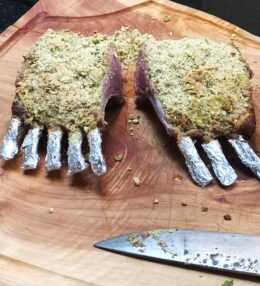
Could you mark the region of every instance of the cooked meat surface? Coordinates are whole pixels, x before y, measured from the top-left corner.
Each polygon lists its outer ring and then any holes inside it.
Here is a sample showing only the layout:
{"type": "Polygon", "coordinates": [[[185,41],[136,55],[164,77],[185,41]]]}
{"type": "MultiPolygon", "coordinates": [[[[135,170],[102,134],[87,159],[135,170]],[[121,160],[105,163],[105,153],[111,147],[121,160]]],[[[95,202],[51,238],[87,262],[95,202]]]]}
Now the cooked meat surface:
{"type": "Polygon", "coordinates": [[[160,120],[169,134],[177,137],[179,147],[185,159],[187,166],[194,181],[201,186],[205,186],[211,182],[213,178],[198,153],[191,137],[201,137],[204,142],[202,146],[210,160],[214,171],[221,184],[228,186],[234,183],[237,177],[235,172],[226,159],[219,143],[215,138],[219,135],[226,135],[242,162],[260,178],[260,161],[243,137],[232,135],[246,134],[251,135],[255,127],[254,113],[251,98],[250,69],[236,47],[207,40],[191,39],[157,41],[150,35],[142,34],[137,30],[122,28],[109,36],[99,33],[88,37],[66,30],[57,31],[49,30],[36,42],[25,59],[16,81],[16,94],[12,108],[12,117],[0,148],[0,157],[10,161],[19,151],[19,134],[24,125],[30,127],[22,143],[23,157],[21,167],[25,169],[36,169],[39,160],[38,147],[43,130],[47,129],[48,137],[45,164],[47,171],[55,170],[61,167],[61,157],[62,139],[64,132],[68,133],[68,173],[73,174],[87,169],[89,161],[95,175],[103,175],[107,170],[101,147],[101,128],[105,126],[105,110],[107,103],[118,104],[123,102],[123,80],[128,68],[135,61],[140,50],[135,77],[135,87],[138,103],[149,99],[160,120]],[[82,150],[82,143],[86,138],[88,142],[88,155],[82,150]]]}
{"type": "Polygon", "coordinates": [[[228,140],[243,163],[253,171],[260,178],[260,161],[258,157],[241,135],[251,136],[255,129],[255,119],[251,95],[252,91],[250,80],[252,74],[245,60],[235,46],[214,42],[209,40],[184,38],[179,40],[152,40],[145,43],[140,51],[135,76],[136,103],[141,105],[144,101],[149,100],[168,134],[176,137],[179,148],[183,155],[191,176],[195,182],[201,186],[206,186],[214,179],[198,153],[192,139],[199,136],[203,142],[202,147],[210,160],[215,174],[222,185],[228,186],[234,183],[237,177],[236,173],[223,154],[221,146],[216,138],[220,135],[226,136],[228,140]]]}
{"type": "Polygon", "coordinates": [[[22,112],[26,124],[35,125],[43,125],[50,127],[62,126],[68,130],[72,131],[78,128],[84,128],[84,132],[88,132],[96,127],[99,115],[104,112],[100,108],[105,106],[101,102],[103,97],[115,96],[116,94],[120,95],[122,84],[120,65],[118,56],[125,67],[135,57],[142,42],[146,37],[141,35],[137,30],[131,30],[124,28],[110,36],[101,33],[97,33],[92,36],[88,37],[66,30],[57,31],[49,30],[34,44],[28,55],[24,57],[24,62],[17,78],[16,87],[16,96],[14,102],[14,114],[22,112]],[[109,73],[109,77],[105,75],[109,73]]]}
{"type": "Polygon", "coordinates": [[[157,110],[157,114],[169,132],[180,138],[186,135],[193,137],[201,136],[213,138],[221,134],[228,135],[235,133],[253,133],[255,125],[254,112],[251,97],[252,90],[250,82],[251,73],[245,60],[234,46],[223,43],[217,43],[209,40],[184,38],[180,40],[152,40],[145,43],[140,53],[137,67],[135,87],[137,95],[152,100],[154,106],[161,107],[161,112],[157,110]]]}
{"type": "Polygon", "coordinates": [[[59,169],[61,165],[61,142],[64,131],[68,133],[68,162],[69,174],[80,172],[87,168],[86,156],[82,151],[82,142],[87,136],[89,151],[88,159],[95,174],[100,176],[107,171],[101,148],[101,138],[100,129],[106,125],[105,118],[105,110],[107,103],[116,104],[122,103],[124,99],[122,91],[123,81],[123,76],[129,65],[135,62],[141,45],[146,39],[152,39],[152,36],[146,34],[141,35],[139,30],[123,27],[110,36],[99,33],[87,37],[67,30],[56,31],[50,30],[40,37],[25,57],[16,82],[16,95],[12,107],[13,116],[0,148],[0,156],[7,160],[12,159],[19,151],[18,140],[20,130],[25,124],[30,128],[23,141],[22,146],[24,153],[22,164],[22,169],[32,169],[36,168],[39,160],[38,145],[44,126],[47,130],[48,138],[45,165],[48,171],[59,169]]]}

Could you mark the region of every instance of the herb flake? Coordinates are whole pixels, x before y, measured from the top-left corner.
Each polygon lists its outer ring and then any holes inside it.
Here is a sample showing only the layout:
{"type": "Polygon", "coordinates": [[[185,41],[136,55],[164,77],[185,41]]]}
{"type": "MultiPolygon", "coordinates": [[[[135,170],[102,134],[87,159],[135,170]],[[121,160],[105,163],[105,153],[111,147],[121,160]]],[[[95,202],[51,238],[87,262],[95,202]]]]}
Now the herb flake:
{"type": "Polygon", "coordinates": [[[119,154],[119,153],[115,155],[114,158],[114,159],[116,162],[120,162],[121,161],[123,156],[121,155],[123,154],[119,154]]]}
{"type": "Polygon", "coordinates": [[[220,286],[233,286],[234,282],[233,283],[233,279],[229,280],[227,280],[220,286]]]}
{"type": "Polygon", "coordinates": [[[169,22],[171,20],[170,16],[166,15],[163,17],[163,21],[165,22],[169,22]]]}

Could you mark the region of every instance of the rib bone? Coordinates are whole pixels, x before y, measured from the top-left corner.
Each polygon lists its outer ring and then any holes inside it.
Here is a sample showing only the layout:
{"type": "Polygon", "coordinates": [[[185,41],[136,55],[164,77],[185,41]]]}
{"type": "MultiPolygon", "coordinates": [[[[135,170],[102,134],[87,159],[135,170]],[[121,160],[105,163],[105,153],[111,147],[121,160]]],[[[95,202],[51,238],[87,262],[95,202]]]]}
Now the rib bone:
{"type": "Polygon", "coordinates": [[[35,127],[31,129],[30,129],[25,137],[22,145],[22,149],[24,152],[21,168],[27,170],[36,168],[39,160],[38,149],[39,140],[41,136],[43,128],[41,127],[35,127]]]}
{"type": "Polygon", "coordinates": [[[202,146],[204,150],[208,156],[211,161],[214,172],[217,177],[222,185],[227,186],[228,186],[234,183],[237,178],[237,176],[234,170],[229,163],[224,155],[222,151],[222,149],[218,141],[219,140],[214,140],[209,143],[202,144],[202,146]]]}
{"type": "Polygon", "coordinates": [[[18,152],[18,146],[17,141],[19,132],[22,124],[20,119],[16,117],[12,117],[14,118],[11,118],[8,128],[8,129],[5,134],[3,140],[0,150],[0,157],[1,157],[5,160],[9,160],[14,158],[14,157],[18,152]]]}
{"type": "Polygon", "coordinates": [[[60,169],[61,165],[61,141],[63,133],[62,132],[60,128],[56,128],[55,130],[48,130],[48,136],[47,151],[45,159],[45,164],[47,171],[50,171],[60,169]]]}
{"type": "Polygon", "coordinates": [[[106,165],[105,161],[103,157],[101,146],[101,142],[102,142],[101,136],[99,131],[97,128],[93,130],[88,134],[88,140],[90,151],[89,156],[89,160],[93,171],[95,175],[101,175],[105,173],[106,171],[106,165]]]}
{"type": "Polygon", "coordinates": [[[259,157],[255,154],[253,150],[245,139],[240,135],[239,135],[238,139],[230,139],[228,140],[234,149],[236,153],[244,165],[245,165],[251,169],[256,176],[260,179],[260,161],[259,157]]]}
{"type": "Polygon", "coordinates": [[[209,171],[204,163],[199,156],[198,152],[197,151],[191,138],[184,136],[178,144],[179,147],[184,157],[191,176],[195,182],[199,185],[203,187],[209,184],[213,179],[209,171]]]}
{"type": "Polygon", "coordinates": [[[82,153],[82,147],[81,149],[83,137],[82,139],[82,133],[79,131],[75,131],[77,132],[71,133],[69,135],[69,144],[67,153],[68,157],[68,173],[69,175],[80,172],[86,169],[88,166],[86,162],[82,153]]]}

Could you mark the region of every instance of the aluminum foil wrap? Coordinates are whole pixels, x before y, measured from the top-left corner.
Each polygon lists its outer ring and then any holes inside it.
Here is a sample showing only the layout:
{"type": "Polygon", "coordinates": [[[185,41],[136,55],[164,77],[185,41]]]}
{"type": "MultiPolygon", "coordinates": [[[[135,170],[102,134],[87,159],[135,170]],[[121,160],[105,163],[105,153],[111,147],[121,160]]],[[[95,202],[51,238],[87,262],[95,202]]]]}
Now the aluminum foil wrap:
{"type": "Polygon", "coordinates": [[[21,148],[24,152],[21,168],[27,170],[36,168],[39,160],[38,149],[39,140],[41,136],[43,128],[41,127],[37,127],[30,129],[25,137],[21,148]]]}
{"type": "Polygon", "coordinates": [[[22,124],[20,119],[16,117],[12,117],[14,118],[11,118],[8,128],[4,136],[2,144],[0,148],[0,157],[1,157],[5,160],[9,160],[14,158],[14,156],[18,153],[18,149],[19,150],[17,141],[20,129],[22,124]]]}
{"type": "Polygon", "coordinates": [[[99,175],[98,176],[103,174],[106,173],[106,164],[102,153],[101,142],[102,142],[101,135],[98,129],[97,128],[93,130],[88,134],[88,140],[90,151],[89,156],[89,160],[93,171],[95,175],[99,175]]]}
{"type": "Polygon", "coordinates": [[[237,178],[237,176],[234,170],[229,163],[225,157],[222,151],[221,145],[219,144],[218,140],[214,140],[209,143],[202,144],[202,146],[207,155],[211,161],[214,172],[217,177],[222,185],[227,186],[228,186],[234,183],[237,178]]]}
{"type": "Polygon", "coordinates": [[[53,130],[48,130],[48,136],[47,151],[45,159],[45,164],[47,171],[50,171],[60,169],[61,165],[61,143],[63,132],[60,130],[62,129],[57,129],[53,130]]]}
{"type": "Polygon", "coordinates": [[[79,130],[78,132],[70,133],[69,136],[69,144],[67,153],[68,157],[68,175],[72,175],[72,174],[80,172],[86,169],[87,167],[88,166],[82,153],[82,141],[83,139],[82,134],[79,130]]]}
{"type": "Polygon", "coordinates": [[[245,165],[251,169],[256,176],[260,179],[260,161],[259,157],[255,154],[253,150],[245,139],[240,135],[239,135],[238,139],[230,139],[228,140],[233,147],[236,153],[244,165],[245,165]]]}
{"type": "Polygon", "coordinates": [[[213,179],[209,171],[203,161],[201,160],[192,140],[190,137],[183,137],[179,143],[178,144],[179,147],[184,157],[191,176],[194,181],[199,185],[203,187],[209,184],[213,179]]]}

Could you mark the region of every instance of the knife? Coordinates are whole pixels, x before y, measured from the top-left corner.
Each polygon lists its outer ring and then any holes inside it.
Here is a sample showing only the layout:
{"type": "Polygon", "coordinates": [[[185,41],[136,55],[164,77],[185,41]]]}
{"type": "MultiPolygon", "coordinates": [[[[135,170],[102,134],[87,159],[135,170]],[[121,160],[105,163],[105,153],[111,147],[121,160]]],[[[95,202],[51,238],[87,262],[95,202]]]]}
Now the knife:
{"type": "Polygon", "coordinates": [[[183,230],[165,229],[163,230],[158,230],[132,233],[123,235],[97,242],[94,246],[98,248],[122,254],[155,261],[199,267],[210,269],[233,272],[250,275],[260,276],[260,236],[234,233],[226,233],[207,231],[183,230]]]}

